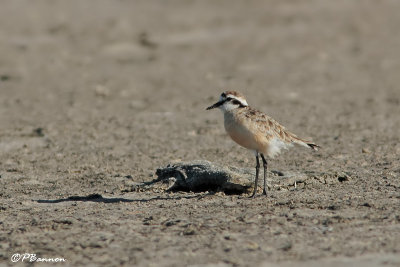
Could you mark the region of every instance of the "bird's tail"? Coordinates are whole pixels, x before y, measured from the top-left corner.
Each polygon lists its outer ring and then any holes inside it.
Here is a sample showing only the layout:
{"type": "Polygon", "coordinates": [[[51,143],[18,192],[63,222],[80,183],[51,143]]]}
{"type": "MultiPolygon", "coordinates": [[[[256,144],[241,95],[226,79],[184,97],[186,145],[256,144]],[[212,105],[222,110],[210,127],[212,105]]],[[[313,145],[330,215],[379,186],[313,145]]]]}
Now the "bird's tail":
{"type": "Polygon", "coordinates": [[[301,139],[296,136],[297,137],[293,137],[293,142],[300,145],[311,148],[312,149],[316,151],[320,148],[320,146],[315,144],[315,143],[301,139]]]}
{"type": "Polygon", "coordinates": [[[313,143],[306,143],[310,148],[316,151],[319,151],[317,150],[321,147],[313,143]]]}

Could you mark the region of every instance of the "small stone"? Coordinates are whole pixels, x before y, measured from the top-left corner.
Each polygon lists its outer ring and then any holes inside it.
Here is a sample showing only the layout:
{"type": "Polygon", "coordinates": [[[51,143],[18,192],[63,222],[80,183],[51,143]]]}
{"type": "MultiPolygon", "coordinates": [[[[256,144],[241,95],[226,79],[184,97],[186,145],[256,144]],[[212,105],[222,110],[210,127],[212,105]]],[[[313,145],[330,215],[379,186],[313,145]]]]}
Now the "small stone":
{"type": "Polygon", "coordinates": [[[283,242],[279,247],[280,250],[287,251],[291,249],[292,247],[292,243],[289,241],[285,241],[287,242],[283,242]]]}
{"type": "Polygon", "coordinates": [[[43,128],[39,127],[39,128],[34,129],[32,133],[34,137],[35,136],[40,137],[44,137],[43,128]]]}
{"type": "Polygon", "coordinates": [[[362,148],[362,153],[368,154],[371,153],[371,152],[372,151],[367,148],[362,148]]]}
{"type": "Polygon", "coordinates": [[[245,247],[249,250],[252,251],[258,250],[260,248],[259,244],[252,241],[249,241],[247,242],[245,247]]]}
{"type": "Polygon", "coordinates": [[[95,88],[95,92],[96,96],[102,97],[106,97],[109,96],[110,93],[108,88],[102,85],[97,85],[95,88]]]}
{"type": "Polygon", "coordinates": [[[183,235],[193,235],[197,232],[196,231],[193,225],[190,225],[183,231],[183,235]]]}
{"type": "Polygon", "coordinates": [[[224,252],[228,252],[232,250],[232,248],[230,247],[225,247],[224,250],[224,252]]]}
{"type": "Polygon", "coordinates": [[[349,176],[345,174],[339,174],[338,177],[338,181],[342,183],[342,182],[349,181],[349,176]]]}

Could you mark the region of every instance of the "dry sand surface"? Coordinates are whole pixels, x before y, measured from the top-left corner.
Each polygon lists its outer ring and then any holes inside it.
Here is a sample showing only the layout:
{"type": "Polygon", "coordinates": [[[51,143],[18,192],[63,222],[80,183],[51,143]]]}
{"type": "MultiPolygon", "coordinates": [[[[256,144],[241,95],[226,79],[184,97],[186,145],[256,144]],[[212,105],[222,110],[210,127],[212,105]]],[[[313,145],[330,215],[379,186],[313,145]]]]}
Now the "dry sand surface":
{"type": "Polygon", "coordinates": [[[43,258],[65,258],[66,262],[57,266],[103,265],[108,266],[318,266],[324,264],[328,266],[399,266],[400,262],[400,33],[400,0],[367,1],[299,1],[188,1],[182,0],[160,1],[3,0],[0,11],[0,265],[16,265],[9,260],[14,253],[34,253],[43,258]],[[315,182],[301,184],[294,189],[272,188],[268,197],[249,199],[244,195],[226,194],[222,192],[166,192],[161,188],[137,189],[135,183],[154,180],[157,168],[173,162],[199,159],[242,168],[254,168],[254,156],[229,139],[223,127],[223,119],[220,111],[205,111],[206,107],[215,102],[222,91],[229,88],[246,94],[249,104],[265,112],[302,137],[309,137],[324,148],[317,152],[297,147],[268,162],[271,170],[300,172],[312,177],[315,182]]]}

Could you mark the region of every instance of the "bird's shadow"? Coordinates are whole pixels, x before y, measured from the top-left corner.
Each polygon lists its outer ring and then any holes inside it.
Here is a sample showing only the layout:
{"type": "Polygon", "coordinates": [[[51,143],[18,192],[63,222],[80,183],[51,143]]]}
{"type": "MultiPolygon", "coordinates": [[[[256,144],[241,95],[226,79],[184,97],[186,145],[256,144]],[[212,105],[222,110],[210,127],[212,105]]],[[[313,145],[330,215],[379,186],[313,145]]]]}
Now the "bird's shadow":
{"type": "Polygon", "coordinates": [[[92,195],[84,196],[72,196],[65,198],[49,200],[42,200],[44,199],[34,200],[38,203],[43,203],[52,204],[64,202],[78,201],[85,202],[89,202],[110,203],[133,202],[147,202],[161,200],[173,200],[186,199],[199,198],[203,196],[199,196],[195,195],[193,196],[189,196],[167,197],[161,197],[159,196],[151,198],[145,199],[131,199],[116,197],[118,198],[106,198],[99,194],[90,194],[92,195]]]}

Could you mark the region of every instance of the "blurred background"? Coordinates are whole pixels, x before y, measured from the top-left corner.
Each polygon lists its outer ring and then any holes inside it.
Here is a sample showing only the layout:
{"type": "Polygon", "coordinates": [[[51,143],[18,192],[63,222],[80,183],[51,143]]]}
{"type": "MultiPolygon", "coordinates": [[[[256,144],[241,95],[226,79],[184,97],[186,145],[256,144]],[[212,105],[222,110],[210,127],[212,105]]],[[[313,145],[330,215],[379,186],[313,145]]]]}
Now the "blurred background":
{"type": "Polygon", "coordinates": [[[2,52],[0,58],[1,91],[0,120],[4,132],[27,127],[46,128],[47,134],[62,135],[68,133],[76,138],[58,136],[61,148],[71,144],[82,150],[80,141],[93,142],[93,150],[104,151],[104,146],[120,147],[109,153],[121,156],[127,156],[151,169],[154,162],[148,160],[169,152],[179,158],[206,157],[216,144],[222,151],[220,156],[235,148],[229,145],[231,141],[214,135],[224,135],[221,116],[215,112],[203,112],[205,107],[217,99],[221,92],[228,89],[237,90],[245,94],[249,103],[267,113],[301,136],[311,137],[325,148],[324,154],[335,154],[334,150],[362,149],[362,140],[371,142],[366,149],[378,149],[374,146],[399,137],[399,100],[399,51],[400,37],[397,33],[400,21],[397,11],[400,3],[395,1],[176,1],[41,1],[3,1],[0,11],[0,43],[2,52]],[[87,131],[75,131],[87,127],[87,131]]]}

